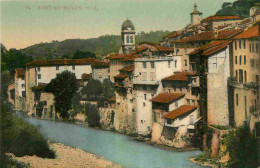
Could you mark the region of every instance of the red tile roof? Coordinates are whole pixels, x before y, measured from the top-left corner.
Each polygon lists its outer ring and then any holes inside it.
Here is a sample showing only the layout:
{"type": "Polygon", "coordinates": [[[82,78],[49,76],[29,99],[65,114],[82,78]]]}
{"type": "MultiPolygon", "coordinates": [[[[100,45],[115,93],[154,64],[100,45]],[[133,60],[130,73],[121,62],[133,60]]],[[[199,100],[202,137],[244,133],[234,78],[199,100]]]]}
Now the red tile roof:
{"type": "Polygon", "coordinates": [[[108,59],[111,60],[118,59],[122,59],[126,57],[126,55],[122,54],[113,54],[109,56],[108,59]]]}
{"type": "Polygon", "coordinates": [[[19,69],[15,69],[16,73],[17,73],[18,77],[25,77],[25,68],[17,68],[19,69]]]}
{"type": "Polygon", "coordinates": [[[129,76],[124,74],[120,74],[113,77],[116,78],[127,78],[129,76]]]}
{"type": "Polygon", "coordinates": [[[202,20],[202,22],[219,21],[220,20],[238,20],[243,19],[239,16],[210,16],[202,20]]]}
{"type": "Polygon", "coordinates": [[[129,55],[125,56],[125,58],[120,61],[124,62],[133,61],[137,58],[141,58],[141,56],[139,55],[129,55]]]}
{"type": "Polygon", "coordinates": [[[132,52],[128,55],[134,55],[144,51],[150,48],[143,46],[141,47],[140,47],[135,51],[132,52]]]}
{"type": "Polygon", "coordinates": [[[231,40],[222,40],[220,41],[212,41],[208,44],[193,51],[194,52],[189,53],[189,55],[194,55],[199,53],[200,51],[201,55],[208,56],[216,52],[217,52],[222,49],[226,48],[231,42],[231,40]]]}
{"type": "Polygon", "coordinates": [[[169,119],[176,119],[176,118],[188,113],[193,111],[198,107],[196,106],[184,105],[170,112],[164,116],[164,118],[169,119]]]}
{"type": "Polygon", "coordinates": [[[181,73],[177,73],[175,74],[170,76],[163,79],[161,80],[164,81],[188,81],[188,76],[192,76],[196,75],[188,72],[179,72],[181,73]]]}
{"type": "Polygon", "coordinates": [[[174,49],[169,47],[165,47],[157,44],[156,43],[148,42],[141,42],[143,43],[139,43],[139,45],[144,44],[150,45],[156,47],[157,50],[160,51],[174,51],[174,49]]]}
{"type": "Polygon", "coordinates": [[[26,66],[48,66],[65,65],[85,65],[89,64],[95,67],[109,67],[109,64],[104,62],[104,61],[99,60],[91,58],[87,58],[89,59],[60,59],[42,60],[35,60],[31,62],[26,64],[26,66]]]}
{"type": "Polygon", "coordinates": [[[84,73],[81,75],[81,78],[84,80],[88,80],[92,79],[92,74],[88,74],[84,73]]]}
{"type": "Polygon", "coordinates": [[[190,42],[205,41],[220,40],[224,40],[229,39],[233,37],[243,31],[240,29],[233,29],[231,30],[222,30],[217,32],[217,35],[215,35],[214,31],[211,31],[203,32],[199,34],[194,35],[189,37],[184,38],[180,40],[176,41],[177,43],[190,42]]]}
{"type": "Polygon", "coordinates": [[[119,70],[119,71],[123,71],[130,72],[134,70],[135,69],[135,65],[130,65],[128,66],[127,66],[119,70]]]}
{"type": "Polygon", "coordinates": [[[176,37],[182,35],[182,33],[180,32],[174,32],[165,37],[166,38],[171,38],[176,37]]]}
{"type": "Polygon", "coordinates": [[[116,97],[110,99],[107,101],[114,102],[116,101],[116,97]]]}
{"type": "Polygon", "coordinates": [[[171,102],[176,100],[184,96],[186,94],[182,93],[162,93],[158,95],[154,98],[150,100],[153,102],[160,103],[171,103],[171,102]]]}
{"type": "Polygon", "coordinates": [[[258,37],[259,35],[259,25],[255,25],[257,26],[254,26],[246,30],[245,30],[241,33],[233,38],[234,39],[242,39],[249,38],[258,37]]]}

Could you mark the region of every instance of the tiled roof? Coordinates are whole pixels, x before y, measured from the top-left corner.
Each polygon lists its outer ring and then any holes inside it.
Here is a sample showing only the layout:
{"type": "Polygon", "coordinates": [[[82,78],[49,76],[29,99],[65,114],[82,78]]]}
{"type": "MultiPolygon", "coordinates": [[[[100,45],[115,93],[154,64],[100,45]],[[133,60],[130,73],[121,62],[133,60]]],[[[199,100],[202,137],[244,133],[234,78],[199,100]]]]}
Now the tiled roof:
{"type": "Polygon", "coordinates": [[[31,88],[33,91],[43,91],[48,84],[44,83],[42,84],[40,84],[31,88]]]}
{"type": "Polygon", "coordinates": [[[240,29],[233,29],[231,30],[226,30],[218,31],[216,36],[214,32],[215,31],[211,31],[203,32],[199,34],[194,35],[189,37],[184,38],[180,40],[176,41],[177,43],[188,42],[207,41],[218,40],[224,40],[229,39],[233,37],[243,31],[240,29]]]}
{"type": "Polygon", "coordinates": [[[168,77],[167,77],[161,80],[164,81],[188,81],[188,76],[192,76],[196,75],[188,72],[180,72],[178,73],[177,73],[168,77]]]}
{"type": "Polygon", "coordinates": [[[238,20],[243,19],[239,16],[210,16],[202,20],[202,22],[216,21],[223,20],[238,20]]]}
{"type": "Polygon", "coordinates": [[[17,73],[18,77],[25,77],[25,68],[17,68],[19,69],[15,69],[16,73],[17,73]]]}
{"type": "Polygon", "coordinates": [[[135,65],[130,65],[128,66],[127,66],[119,70],[119,71],[123,71],[130,72],[134,70],[135,69],[135,65]]]}
{"type": "Polygon", "coordinates": [[[255,25],[257,26],[254,26],[246,30],[245,30],[241,33],[233,38],[234,39],[243,39],[247,38],[258,37],[259,35],[259,25],[255,25]]]}
{"type": "Polygon", "coordinates": [[[228,46],[231,42],[231,40],[222,40],[220,41],[212,41],[208,44],[193,51],[194,52],[189,53],[189,55],[194,55],[199,53],[200,51],[201,55],[208,56],[222,49],[223,49],[228,46]]]}
{"type": "Polygon", "coordinates": [[[124,62],[133,61],[137,58],[140,58],[142,56],[138,55],[128,55],[124,57],[125,58],[120,61],[124,62]]]}
{"type": "Polygon", "coordinates": [[[84,73],[81,75],[81,78],[84,80],[88,80],[92,79],[92,74],[88,74],[84,73]]]}
{"type": "Polygon", "coordinates": [[[170,112],[164,116],[164,118],[169,119],[176,119],[176,118],[181,116],[187,113],[191,112],[197,108],[197,106],[184,105],[170,112]]]}
{"type": "Polygon", "coordinates": [[[157,44],[156,43],[148,42],[141,42],[143,43],[139,43],[139,45],[142,44],[146,44],[156,47],[157,50],[162,51],[174,51],[174,49],[169,47],[165,47],[157,44]]]}
{"type": "Polygon", "coordinates": [[[114,102],[116,101],[116,97],[110,99],[107,101],[114,102]]]}
{"type": "Polygon", "coordinates": [[[165,37],[166,38],[171,38],[176,37],[182,35],[182,33],[180,32],[174,32],[165,37]]]}
{"type": "Polygon", "coordinates": [[[129,76],[124,74],[120,74],[113,77],[116,78],[127,78],[129,76]]]}
{"type": "Polygon", "coordinates": [[[42,60],[35,60],[31,62],[26,64],[26,66],[49,66],[66,65],[85,65],[89,64],[95,67],[109,67],[109,64],[104,62],[104,61],[99,60],[91,58],[87,58],[89,59],[60,59],[42,60]]]}
{"type": "Polygon", "coordinates": [[[113,54],[109,56],[108,59],[111,60],[118,59],[122,59],[126,57],[126,55],[122,54],[113,54]]]}
{"type": "Polygon", "coordinates": [[[176,100],[185,95],[184,93],[162,93],[158,95],[154,98],[150,100],[153,102],[160,103],[170,103],[175,100],[176,100]]]}
{"type": "Polygon", "coordinates": [[[128,55],[134,55],[144,51],[150,48],[143,46],[141,47],[140,47],[135,51],[132,52],[128,55]]]}

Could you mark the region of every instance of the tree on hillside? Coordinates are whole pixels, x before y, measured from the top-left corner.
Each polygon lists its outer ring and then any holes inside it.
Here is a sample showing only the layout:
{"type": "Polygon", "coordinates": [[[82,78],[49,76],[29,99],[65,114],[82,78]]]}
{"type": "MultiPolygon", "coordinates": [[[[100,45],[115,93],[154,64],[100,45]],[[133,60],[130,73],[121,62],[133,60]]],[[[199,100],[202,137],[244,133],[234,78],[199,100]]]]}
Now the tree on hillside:
{"type": "Polygon", "coordinates": [[[1,63],[1,71],[3,72],[7,70],[10,72],[12,72],[17,68],[24,68],[26,63],[31,62],[33,60],[32,57],[24,55],[21,51],[15,49],[11,49],[7,52],[0,53],[2,54],[1,63]]]}
{"type": "Polygon", "coordinates": [[[77,50],[73,56],[73,59],[77,59],[92,58],[96,58],[96,57],[95,53],[88,51],[85,52],[77,50]]]}
{"type": "Polygon", "coordinates": [[[113,83],[108,79],[107,79],[103,81],[103,95],[106,100],[110,99],[111,98],[115,97],[115,87],[113,83]]]}
{"type": "Polygon", "coordinates": [[[88,82],[87,86],[85,86],[82,90],[82,94],[87,96],[87,99],[90,100],[97,101],[101,99],[99,98],[102,98],[103,91],[102,84],[99,80],[92,79],[88,82]]]}
{"type": "Polygon", "coordinates": [[[45,90],[54,94],[54,98],[55,102],[54,103],[56,112],[60,113],[60,116],[63,118],[68,118],[69,116],[68,112],[71,108],[72,110],[72,98],[74,94],[77,90],[78,89],[77,80],[75,74],[72,73],[68,71],[64,71],[61,73],[57,74],[56,78],[51,80],[51,81],[47,86],[45,90]]]}

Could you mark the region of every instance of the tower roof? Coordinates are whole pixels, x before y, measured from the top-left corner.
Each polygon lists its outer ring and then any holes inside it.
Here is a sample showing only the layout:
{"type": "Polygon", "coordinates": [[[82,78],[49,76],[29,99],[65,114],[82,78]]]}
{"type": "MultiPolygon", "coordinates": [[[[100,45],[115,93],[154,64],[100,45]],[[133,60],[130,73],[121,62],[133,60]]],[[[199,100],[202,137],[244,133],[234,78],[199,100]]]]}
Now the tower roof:
{"type": "Polygon", "coordinates": [[[121,30],[123,31],[124,30],[128,30],[128,28],[131,28],[131,30],[135,30],[135,28],[132,22],[128,19],[123,22],[121,30]]]}
{"type": "Polygon", "coordinates": [[[203,14],[199,11],[198,11],[197,7],[197,3],[194,3],[194,11],[190,13],[193,14],[203,14]]]}

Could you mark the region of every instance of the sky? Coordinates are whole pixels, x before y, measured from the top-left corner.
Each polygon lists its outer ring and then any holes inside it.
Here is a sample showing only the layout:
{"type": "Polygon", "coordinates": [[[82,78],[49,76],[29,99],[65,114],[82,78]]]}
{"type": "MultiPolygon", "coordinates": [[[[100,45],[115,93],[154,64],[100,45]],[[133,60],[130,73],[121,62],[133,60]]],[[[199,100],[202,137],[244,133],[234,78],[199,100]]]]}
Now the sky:
{"type": "Polygon", "coordinates": [[[14,48],[19,49],[43,42],[50,42],[54,40],[62,41],[66,39],[82,39],[93,38],[108,34],[120,35],[121,31],[121,26],[124,20],[128,18],[133,22],[137,32],[146,32],[160,30],[167,30],[171,31],[178,30],[190,23],[190,12],[192,12],[194,3],[197,2],[198,8],[203,14],[203,18],[215,14],[221,7],[224,2],[233,2],[236,0],[83,0],[34,0],[28,1],[24,0],[8,1],[0,1],[1,18],[0,27],[1,34],[0,39],[1,43],[5,45],[7,49],[14,48]]]}

